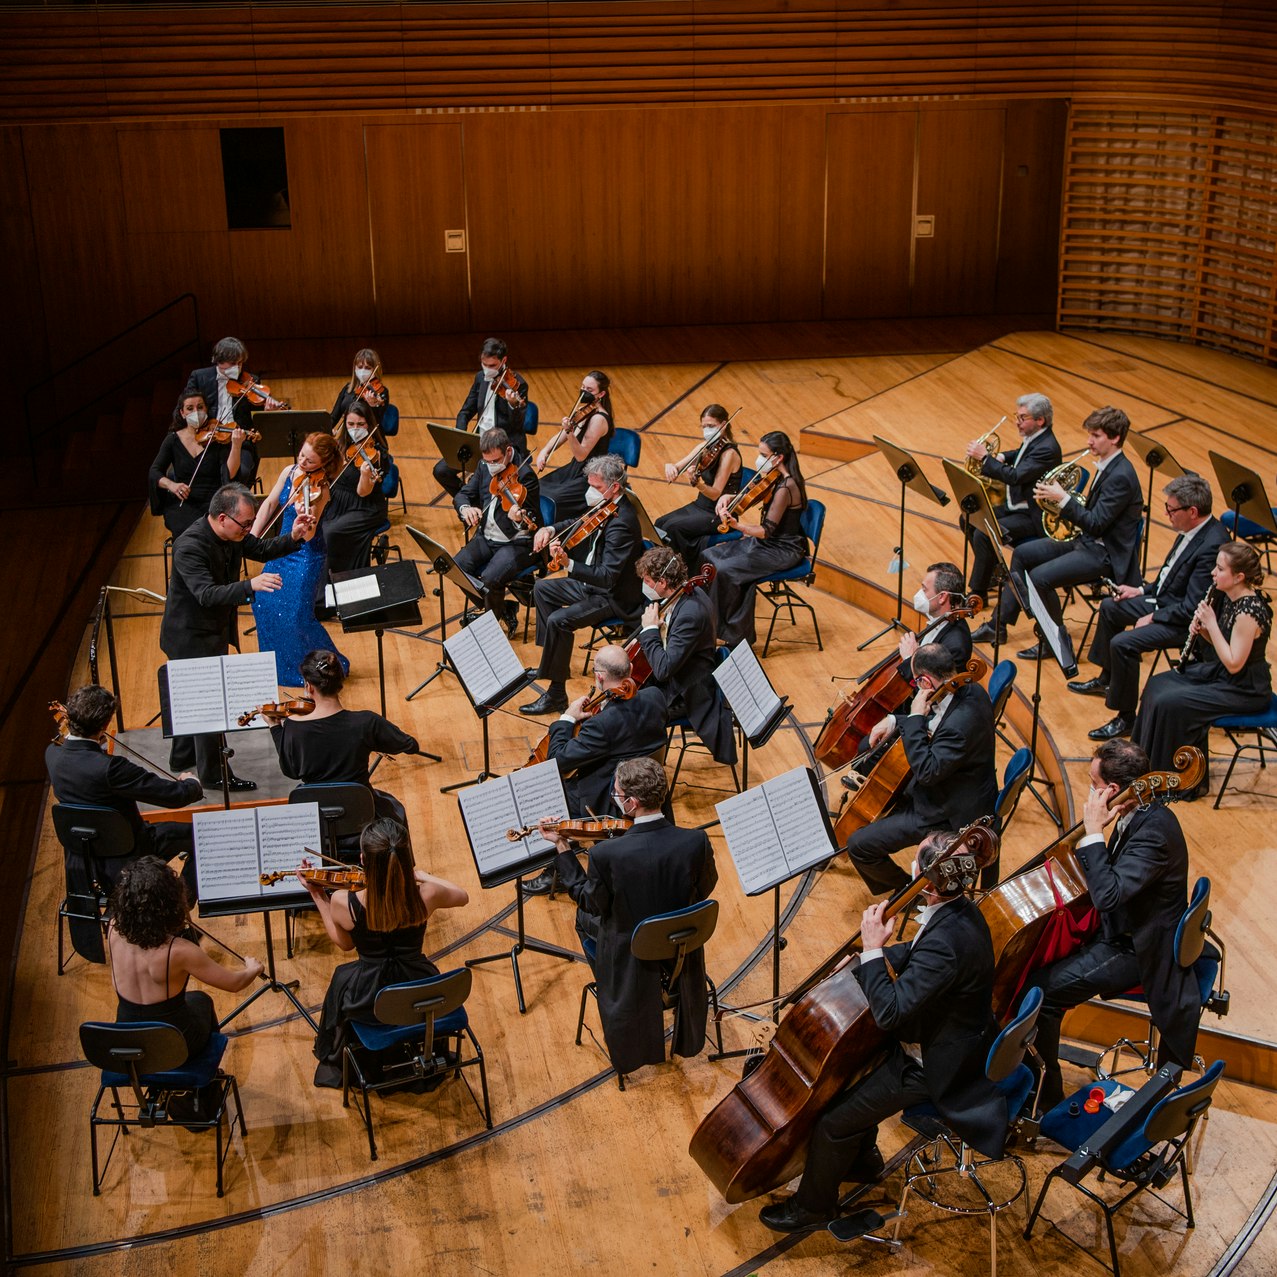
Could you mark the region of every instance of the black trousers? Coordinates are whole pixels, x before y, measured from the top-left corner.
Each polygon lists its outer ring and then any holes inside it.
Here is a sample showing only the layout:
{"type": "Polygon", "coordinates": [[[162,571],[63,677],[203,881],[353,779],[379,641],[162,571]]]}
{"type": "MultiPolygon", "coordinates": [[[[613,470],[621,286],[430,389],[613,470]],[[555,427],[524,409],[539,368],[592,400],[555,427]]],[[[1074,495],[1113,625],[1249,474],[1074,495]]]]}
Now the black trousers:
{"type": "Polygon", "coordinates": [[[448,465],[446,461],[442,459],[435,464],[432,472],[435,479],[439,484],[451,497],[455,497],[463,485],[462,473],[448,465]]]}
{"type": "Polygon", "coordinates": [[[194,771],[206,788],[220,788],[221,782],[220,735],[215,733],[192,736],[174,736],[171,741],[169,767],[173,772],[194,771]]]}
{"type": "Polygon", "coordinates": [[[575,631],[618,616],[626,616],[607,593],[570,578],[547,578],[535,581],[533,596],[536,612],[536,637],[543,650],[539,670],[540,677],[555,683],[565,683],[570,674],[575,631]]]}
{"type": "Polygon", "coordinates": [[[1105,599],[1100,605],[1089,658],[1108,678],[1107,706],[1127,718],[1133,718],[1138,704],[1141,658],[1144,653],[1182,645],[1187,632],[1185,628],[1154,622],[1136,628],[1136,622],[1152,613],[1154,605],[1151,600],[1142,596],[1126,600],[1105,599]]]}
{"type": "Polygon", "coordinates": [[[505,602],[505,586],[535,561],[530,538],[505,543],[488,541],[481,532],[476,531],[454,557],[454,561],[469,575],[480,580],[485,590],[488,608],[500,616],[505,602]]]}
{"type": "Polygon", "coordinates": [[[918,844],[936,827],[923,822],[906,799],[891,813],[856,831],[849,839],[845,850],[869,889],[876,894],[890,893],[908,884],[910,878],[890,857],[895,853],[918,844]]]}
{"type": "MultiPolygon", "coordinates": [[[[990,587],[999,556],[987,534],[964,519],[973,555],[968,592],[977,594],[987,602],[990,587]]],[[[997,505],[993,509],[1003,539],[1014,546],[1042,536],[1040,509],[1009,510],[1005,505],[997,505]]]]}

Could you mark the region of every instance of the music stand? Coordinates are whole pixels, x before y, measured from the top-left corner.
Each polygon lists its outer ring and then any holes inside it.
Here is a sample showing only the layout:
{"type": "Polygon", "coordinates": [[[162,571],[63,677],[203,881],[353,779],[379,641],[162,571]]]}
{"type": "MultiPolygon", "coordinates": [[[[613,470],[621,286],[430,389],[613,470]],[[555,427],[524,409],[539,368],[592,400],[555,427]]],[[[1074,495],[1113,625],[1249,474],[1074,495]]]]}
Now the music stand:
{"type": "Polygon", "coordinates": [[[1020,602],[1022,610],[1034,621],[1038,637],[1032,710],[1030,745],[1032,768],[1027,784],[1038,803],[1062,831],[1064,826],[1060,814],[1052,810],[1035,786],[1046,782],[1046,778],[1038,775],[1038,758],[1036,748],[1039,733],[1043,647],[1049,649],[1066,679],[1077,677],[1077,670],[1067,629],[1062,623],[1058,625],[1052,620],[1042,597],[1034,585],[1029,574],[1024,574],[1025,598],[1021,599],[1009,572],[1007,579],[1020,602]]]}
{"type": "MultiPolygon", "coordinates": [[[[445,576],[459,589],[470,606],[482,610],[486,608],[485,597],[472,578],[457,565],[449,552],[425,534],[409,525],[405,525],[407,531],[427,558],[431,570],[438,575],[438,581],[432,592],[439,600],[439,618],[440,642],[447,639],[447,619],[443,583],[445,576]]],[[[450,668],[448,662],[441,658],[433,672],[405,697],[409,702],[436,678],[450,668]]]]}
{"type": "Polygon", "coordinates": [[[872,440],[895,473],[900,485],[898,543],[894,550],[897,579],[895,619],[856,648],[860,651],[895,629],[908,629],[903,623],[903,575],[906,565],[904,557],[906,507],[905,502],[906,491],[910,489],[927,500],[942,506],[949,503],[949,496],[926,480],[919,464],[910,453],[875,434],[872,440]]]}
{"type": "Polygon", "coordinates": [[[427,429],[439,450],[443,461],[451,468],[458,471],[463,486],[473,467],[472,463],[481,454],[478,432],[427,422],[427,429]]]}
{"type": "Polygon", "coordinates": [[[1144,506],[1145,518],[1141,565],[1141,575],[1146,574],[1152,518],[1152,497],[1154,474],[1161,469],[1171,478],[1181,477],[1186,473],[1166,447],[1148,436],[1132,430],[1128,432],[1126,443],[1141,459],[1148,468],[1147,498],[1144,506]]]}
{"type": "Polygon", "coordinates": [[[294,458],[307,435],[314,432],[331,434],[332,424],[330,413],[324,410],[306,410],[280,409],[254,411],[251,415],[252,427],[261,434],[261,439],[256,446],[259,456],[276,458],[285,457],[294,458]]]}
{"type": "MultiPolygon", "coordinates": [[[[995,511],[989,499],[986,487],[963,467],[947,458],[943,458],[942,463],[952,491],[969,526],[982,532],[988,522],[998,527],[995,511]]],[[[964,583],[967,579],[970,542],[964,535],[964,546],[962,571],[964,583]]],[[[1002,539],[1000,534],[994,546],[1000,544],[1002,539]]]]}
{"type": "Polygon", "coordinates": [[[1266,537],[1277,538],[1277,523],[1260,477],[1254,472],[1211,450],[1209,456],[1222,489],[1227,496],[1235,517],[1232,533],[1234,541],[1240,537],[1240,521],[1243,517],[1258,525],[1266,537]]]}
{"type": "Polygon", "coordinates": [[[792,709],[787,697],[780,697],[772,686],[756,655],[746,640],[741,640],[728,656],[714,669],[713,676],[720,686],[735,721],[740,727],[743,740],[741,782],[742,791],[748,788],[748,758],[751,745],[756,749],[766,745],[792,709]]]}
{"type": "MultiPolygon", "coordinates": [[[[627,484],[625,494],[637,513],[642,537],[654,546],[660,546],[667,543],[659,532],[640,499],[633,489],[627,484]]],[[[690,571],[692,565],[688,565],[690,571]]]]}

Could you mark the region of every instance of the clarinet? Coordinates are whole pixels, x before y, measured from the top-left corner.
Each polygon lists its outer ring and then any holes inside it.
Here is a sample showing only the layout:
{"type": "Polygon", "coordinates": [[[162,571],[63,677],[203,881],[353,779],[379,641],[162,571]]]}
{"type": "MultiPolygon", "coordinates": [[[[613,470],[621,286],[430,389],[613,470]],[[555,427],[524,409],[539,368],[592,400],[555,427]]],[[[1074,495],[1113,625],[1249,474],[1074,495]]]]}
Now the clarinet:
{"type": "MultiPolygon", "coordinates": [[[[1181,650],[1179,658],[1179,668],[1183,668],[1193,657],[1193,652],[1199,632],[1192,630],[1190,621],[1190,629],[1189,634],[1181,650]]],[[[1212,582],[1205,595],[1203,601],[1208,604],[1212,603],[1216,587],[1212,582]]]]}

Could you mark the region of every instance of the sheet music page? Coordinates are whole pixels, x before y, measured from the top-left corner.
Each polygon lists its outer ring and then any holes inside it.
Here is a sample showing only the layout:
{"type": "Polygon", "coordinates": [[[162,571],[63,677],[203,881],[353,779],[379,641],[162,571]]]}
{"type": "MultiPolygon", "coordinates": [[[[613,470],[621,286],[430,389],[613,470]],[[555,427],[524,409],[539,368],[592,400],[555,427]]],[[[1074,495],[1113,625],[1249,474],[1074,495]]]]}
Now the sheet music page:
{"type": "Polygon", "coordinates": [[[517,807],[514,799],[510,777],[499,777],[459,792],[458,800],[478,872],[483,875],[504,869],[526,858],[525,840],[512,842],[506,839],[506,831],[520,826],[517,807]]]}
{"type": "Polygon", "coordinates": [[[446,638],[443,644],[445,650],[472,701],[477,705],[488,703],[488,698],[495,695],[500,689],[500,685],[486,656],[478,635],[474,632],[478,625],[477,621],[446,638]]]}
{"type": "Polygon", "coordinates": [[[743,640],[732,651],[730,657],[715,669],[714,676],[719,683],[733,713],[748,738],[757,735],[780,706],[780,698],[771,686],[764,670],[747,642],[743,640]]]}
{"type": "Polygon", "coordinates": [[[224,679],[228,730],[238,731],[266,725],[259,716],[242,729],[237,721],[240,714],[263,704],[277,701],[280,695],[275,655],[273,651],[228,655],[221,658],[224,679]]]}
{"type": "MultiPolygon", "coordinates": [[[[324,863],[319,853],[322,848],[321,822],[319,806],[316,802],[267,806],[255,809],[258,821],[260,873],[294,870],[299,867],[308,847],[315,853],[309,857],[314,866],[322,867],[324,863]]],[[[264,896],[295,893],[301,886],[293,876],[268,886],[259,885],[258,890],[264,896]]]]}
{"type": "Polygon", "coordinates": [[[192,813],[192,819],[199,895],[202,902],[261,895],[263,890],[258,880],[261,871],[258,845],[257,808],[192,813]]]}
{"type": "Polygon", "coordinates": [[[789,872],[782,846],[763,786],[758,786],[724,800],[715,807],[734,864],[746,895],[753,895],[785,879],[789,872]]]}
{"type": "MultiPolygon", "coordinates": [[[[166,668],[173,735],[180,736],[220,732],[227,729],[225,687],[222,656],[168,661],[166,668]]],[[[271,691],[267,699],[274,700],[278,694],[272,657],[271,691]]]]}
{"type": "Polygon", "coordinates": [[[790,875],[834,856],[837,849],[830,838],[821,799],[813,786],[810,769],[800,767],[766,781],[763,788],[768,800],[790,875]]]}
{"type": "Polygon", "coordinates": [[[331,586],[337,606],[380,597],[381,591],[378,578],[374,573],[368,576],[335,582],[331,586]]]}
{"type": "MultiPolygon", "coordinates": [[[[560,771],[556,760],[547,761],[515,772],[509,777],[521,827],[534,824],[544,818],[566,818],[569,814],[560,771]]],[[[525,855],[530,858],[539,855],[553,845],[536,833],[522,840],[525,855]]]]}
{"type": "Polygon", "coordinates": [[[520,681],[524,675],[524,666],[515,652],[495,614],[485,610],[467,629],[477,638],[496,683],[495,690],[487,694],[483,703],[487,703],[487,697],[492,696],[520,681]]]}

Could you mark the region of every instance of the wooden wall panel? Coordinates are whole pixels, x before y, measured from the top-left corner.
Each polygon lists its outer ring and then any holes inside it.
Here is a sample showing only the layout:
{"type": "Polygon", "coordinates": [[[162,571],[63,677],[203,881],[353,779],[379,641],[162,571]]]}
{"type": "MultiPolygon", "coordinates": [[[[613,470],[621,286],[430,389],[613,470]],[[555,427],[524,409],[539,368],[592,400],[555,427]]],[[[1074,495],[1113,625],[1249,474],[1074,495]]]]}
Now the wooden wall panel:
{"type": "Polygon", "coordinates": [[[0,308],[0,345],[12,352],[20,352],[27,363],[30,380],[34,381],[50,369],[41,308],[41,283],[25,163],[23,131],[17,128],[0,128],[0,171],[6,175],[0,186],[0,258],[4,263],[5,291],[11,302],[0,308]]]}

